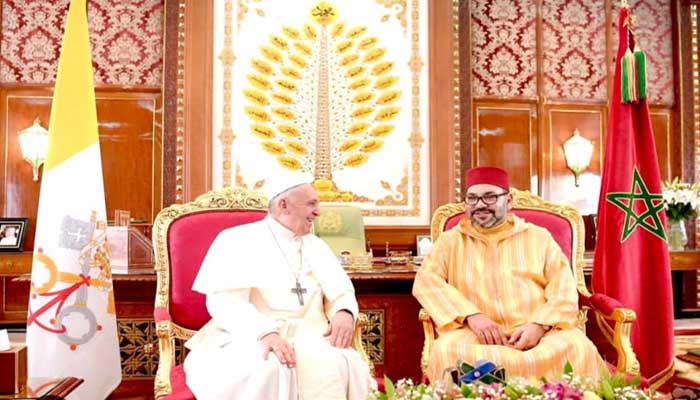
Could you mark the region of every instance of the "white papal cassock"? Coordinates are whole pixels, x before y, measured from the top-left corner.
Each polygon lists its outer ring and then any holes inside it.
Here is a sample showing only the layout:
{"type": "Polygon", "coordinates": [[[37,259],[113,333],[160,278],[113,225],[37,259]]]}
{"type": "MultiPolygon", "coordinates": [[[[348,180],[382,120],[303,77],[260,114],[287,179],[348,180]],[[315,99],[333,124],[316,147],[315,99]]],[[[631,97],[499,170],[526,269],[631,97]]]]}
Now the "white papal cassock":
{"type": "Polygon", "coordinates": [[[357,317],[358,309],[352,284],[333,253],[323,241],[311,234],[298,237],[269,216],[261,221],[225,230],[217,236],[206,256],[193,286],[194,290],[207,295],[206,305],[213,319],[185,344],[191,350],[184,363],[188,385],[198,399],[365,399],[373,382],[367,365],[355,350],[332,347],[324,334],[333,315],[344,308],[357,317]],[[275,330],[294,346],[298,365],[291,369],[281,364],[271,351],[266,362],[258,339],[275,330]],[[304,289],[302,306],[294,291],[297,278],[304,289]]]}

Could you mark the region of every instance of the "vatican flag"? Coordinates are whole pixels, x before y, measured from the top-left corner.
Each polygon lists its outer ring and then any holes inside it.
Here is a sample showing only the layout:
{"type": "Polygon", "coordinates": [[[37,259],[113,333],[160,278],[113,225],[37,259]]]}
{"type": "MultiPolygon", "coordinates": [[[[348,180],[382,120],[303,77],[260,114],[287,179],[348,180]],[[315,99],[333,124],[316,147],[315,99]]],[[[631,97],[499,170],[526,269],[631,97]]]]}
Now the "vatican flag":
{"type": "Polygon", "coordinates": [[[86,380],[71,398],[98,399],[107,397],[120,383],[121,371],[108,245],[105,240],[106,214],[91,57],[85,0],[71,0],[66,23],[51,110],[47,155],[43,172],[38,212],[27,326],[28,366],[29,378],[63,377],[72,376],[86,380]]]}

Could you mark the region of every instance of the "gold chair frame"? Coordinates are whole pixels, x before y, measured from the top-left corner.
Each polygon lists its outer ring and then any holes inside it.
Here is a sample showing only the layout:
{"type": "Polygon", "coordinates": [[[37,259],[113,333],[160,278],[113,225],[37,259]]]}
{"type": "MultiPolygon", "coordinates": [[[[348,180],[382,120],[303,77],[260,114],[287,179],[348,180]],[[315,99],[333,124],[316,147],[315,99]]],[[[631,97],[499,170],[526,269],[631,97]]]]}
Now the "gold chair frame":
{"type": "MultiPolygon", "coordinates": [[[[630,337],[632,325],[636,318],[635,312],[627,308],[615,308],[610,315],[602,315],[599,310],[584,307],[579,310],[578,321],[578,327],[584,331],[588,316],[588,311],[592,310],[595,314],[595,320],[604,337],[614,348],[618,356],[617,365],[617,370],[625,374],[636,375],[640,374],[640,366],[632,347],[630,337]],[[615,322],[612,328],[608,321],[615,322]]],[[[590,293],[586,286],[584,274],[584,247],[585,243],[584,230],[584,222],[579,212],[573,207],[566,205],[551,203],[532,193],[511,188],[510,192],[513,198],[512,209],[543,211],[565,218],[572,227],[572,243],[574,243],[571,256],[573,263],[572,267],[576,279],[578,292],[585,297],[591,297],[590,293]]],[[[465,211],[464,203],[450,203],[441,206],[434,212],[431,223],[431,237],[434,243],[444,230],[447,221],[453,216],[465,211]]],[[[424,332],[424,343],[421,358],[421,368],[423,373],[426,377],[430,352],[436,337],[435,327],[426,310],[420,309],[419,318],[422,323],[424,332]]]]}
{"type": "MultiPolygon", "coordinates": [[[[167,245],[167,237],[171,224],[178,219],[188,215],[204,212],[220,210],[267,211],[268,207],[268,199],[262,194],[235,187],[228,187],[219,190],[211,191],[201,195],[189,203],[172,205],[160,211],[154,222],[153,229],[153,239],[155,246],[155,269],[157,276],[157,282],[155,302],[155,309],[162,308],[169,312],[170,286],[170,263],[167,245]]],[[[159,354],[159,361],[155,380],[154,389],[156,400],[172,393],[172,386],[170,380],[171,371],[175,364],[175,339],[186,341],[194,335],[196,331],[185,328],[170,320],[156,321],[156,333],[158,338],[159,354]]],[[[362,328],[368,324],[367,316],[359,312],[352,342],[353,347],[357,350],[364,361],[368,363],[373,374],[374,369],[364,349],[361,339],[362,328]]]]}

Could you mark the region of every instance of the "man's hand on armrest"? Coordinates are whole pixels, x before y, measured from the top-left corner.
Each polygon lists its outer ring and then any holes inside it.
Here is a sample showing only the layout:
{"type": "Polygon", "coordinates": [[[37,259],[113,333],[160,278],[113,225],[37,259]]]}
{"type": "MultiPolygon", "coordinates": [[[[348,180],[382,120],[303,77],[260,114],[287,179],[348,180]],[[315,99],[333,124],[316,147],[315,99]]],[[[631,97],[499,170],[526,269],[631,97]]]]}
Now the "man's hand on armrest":
{"type": "Polygon", "coordinates": [[[329,337],[330,344],[335,347],[342,348],[350,347],[354,330],[354,318],[351,312],[347,310],[340,310],[334,315],[329,323],[328,328],[324,335],[324,336],[329,337]]]}

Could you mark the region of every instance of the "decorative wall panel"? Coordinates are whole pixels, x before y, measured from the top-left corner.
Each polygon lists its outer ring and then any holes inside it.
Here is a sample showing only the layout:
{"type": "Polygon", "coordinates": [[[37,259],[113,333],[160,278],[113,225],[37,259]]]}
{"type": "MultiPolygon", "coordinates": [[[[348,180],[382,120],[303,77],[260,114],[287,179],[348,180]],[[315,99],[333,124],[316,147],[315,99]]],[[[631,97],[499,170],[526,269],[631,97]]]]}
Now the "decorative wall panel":
{"type": "MultiPolygon", "coordinates": [[[[630,0],[630,5],[634,19],[634,33],[641,49],[645,52],[647,59],[647,91],[649,103],[672,106],[674,102],[673,36],[671,12],[671,0],[630,0]]],[[[613,48],[617,50],[617,16],[613,20],[613,48]]],[[[616,4],[614,16],[616,16],[618,8],[616,4]]]]}
{"type": "Polygon", "coordinates": [[[385,314],[383,309],[373,310],[360,310],[368,317],[368,324],[362,328],[362,342],[370,361],[374,364],[384,364],[384,357],[385,325],[384,320],[385,314]]]}
{"type": "MultiPolygon", "coordinates": [[[[158,338],[157,337],[155,323],[152,319],[142,319],[120,318],[117,321],[122,372],[123,379],[134,378],[150,378],[155,377],[158,364],[159,356],[158,338]]],[[[183,364],[186,354],[186,349],[182,340],[175,340],[175,364],[183,364]]]]}
{"type": "Polygon", "coordinates": [[[543,63],[544,93],[547,98],[572,101],[587,100],[607,101],[606,42],[606,27],[605,0],[547,0],[542,4],[543,24],[543,63]]]}
{"type": "MultiPolygon", "coordinates": [[[[130,210],[133,219],[151,222],[161,207],[162,185],[161,161],[162,155],[161,108],[161,96],[157,93],[133,92],[115,92],[106,90],[96,92],[96,104],[103,166],[106,201],[108,216],[112,217],[116,209],[130,210]]],[[[0,115],[4,122],[0,126],[0,181],[4,183],[0,192],[0,212],[6,217],[29,217],[30,223],[24,246],[24,250],[32,250],[40,183],[32,180],[32,170],[30,165],[22,159],[17,132],[30,126],[37,116],[44,127],[48,128],[52,91],[48,88],[14,89],[0,90],[0,115]]]]}
{"type": "Polygon", "coordinates": [[[603,133],[607,124],[607,118],[605,106],[601,105],[588,106],[584,105],[551,105],[546,108],[547,131],[549,132],[548,143],[549,162],[543,178],[546,183],[544,189],[549,199],[574,206],[584,215],[597,214],[598,200],[598,194],[600,190],[602,166],[603,133]],[[564,154],[563,145],[573,134],[576,129],[581,135],[593,143],[593,152],[590,164],[579,177],[579,186],[575,185],[573,172],[568,168],[564,154]]]}
{"type": "Polygon", "coordinates": [[[122,372],[122,377],[150,377],[155,376],[158,363],[158,344],[154,320],[126,319],[118,319],[117,323],[118,327],[119,342],[122,372]]]}
{"type": "Polygon", "coordinates": [[[507,170],[509,174],[511,186],[523,190],[530,190],[534,193],[538,193],[537,168],[539,161],[536,131],[534,125],[536,121],[534,105],[524,104],[507,104],[490,103],[475,105],[474,131],[476,136],[473,142],[473,158],[476,166],[485,165],[492,165],[501,167],[507,170]]]}
{"type": "Polygon", "coordinates": [[[651,110],[650,115],[654,135],[660,174],[662,181],[672,179],[672,163],[671,150],[673,147],[672,126],[672,115],[670,110],[651,110]]]}
{"type": "MultiPolygon", "coordinates": [[[[160,87],[162,83],[163,15],[163,0],[88,0],[88,13],[93,59],[95,83],[111,85],[134,85],[160,87]]],[[[63,31],[69,0],[3,0],[2,5],[2,45],[0,57],[0,83],[22,83],[45,84],[54,83],[63,31]]]]}
{"type": "Polygon", "coordinates": [[[218,0],[215,4],[214,63],[214,187],[236,185],[270,194],[279,183],[302,179],[313,181],[322,201],[360,206],[369,225],[407,224],[422,225],[429,221],[427,42],[427,0],[411,0],[388,2],[382,0],[338,1],[298,0],[292,9],[284,0],[260,0],[243,8],[241,2],[218,0]]]}
{"type": "Polygon", "coordinates": [[[536,2],[532,0],[471,0],[471,27],[473,96],[477,97],[482,96],[517,97],[535,98],[537,96],[536,69],[536,2]]]}

